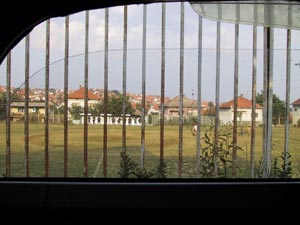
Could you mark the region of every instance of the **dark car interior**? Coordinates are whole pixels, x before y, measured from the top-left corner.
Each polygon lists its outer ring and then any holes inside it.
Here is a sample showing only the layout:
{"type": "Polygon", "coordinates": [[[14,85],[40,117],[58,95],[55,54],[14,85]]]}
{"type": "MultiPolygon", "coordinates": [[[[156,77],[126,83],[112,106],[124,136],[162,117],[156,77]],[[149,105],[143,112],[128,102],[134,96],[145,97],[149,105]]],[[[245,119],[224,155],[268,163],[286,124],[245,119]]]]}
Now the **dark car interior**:
{"type": "MultiPolygon", "coordinates": [[[[101,223],[108,219],[113,221],[142,223],[151,221],[157,223],[162,218],[176,221],[180,217],[185,222],[195,218],[198,224],[205,220],[211,223],[230,223],[241,224],[249,222],[255,224],[277,222],[288,224],[299,218],[300,186],[299,180],[267,179],[175,179],[158,180],[154,179],[148,180],[142,179],[134,180],[86,178],[13,178],[5,177],[0,179],[0,213],[2,220],[19,222],[60,223],[72,223],[89,224],[94,221],[101,223]],[[139,216],[147,216],[141,220],[139,216]]],[[[1,7],[0,61],[3,62],[8,52],[39,23],[49,18],[68,15],[68,14],[85,10],[128,4],[142,4],[164,1],[128,0],[88,0],[82,1],[56,0],[46,1],[29,0],[20,2],[10,1],[3,3],[1,7]]]]}

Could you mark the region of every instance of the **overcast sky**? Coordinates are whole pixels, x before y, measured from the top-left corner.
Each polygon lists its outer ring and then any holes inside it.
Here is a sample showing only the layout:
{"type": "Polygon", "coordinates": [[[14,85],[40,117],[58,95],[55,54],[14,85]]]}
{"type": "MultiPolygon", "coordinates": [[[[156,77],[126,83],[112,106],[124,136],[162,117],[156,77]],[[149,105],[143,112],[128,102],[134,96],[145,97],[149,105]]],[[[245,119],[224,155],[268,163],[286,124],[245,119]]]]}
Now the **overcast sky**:
{"type": "MultiPolygon", "coordinates": [[[[128,46],[127,81],[127,92],[141,94],[142,78],[142,39],[143,5],[138,5],[128,6],[128,46]]],[[[147,51],[146,90],[147,94],[155,94],[160,95],[161,47],[161,4],[149,4],[147,8],[147,51]]],[[[180,3],[167,3],[166,38],[166,96],[173,97],[179,95],[179,55],[180,33],[180,3]]],[[[189,4],[185,2],[185,35],[184,94],[195,99],[197,95],[198,17],[189,4]]],[[[103,55],[104,43],[104,9],[90,11],[89,34],[89,88],[103,88],[104,59],[103,55]]],[[[122,90],[123,7],[113,7],[109,11],[109,89],[122,90]]],[[[70,43],[69,78],[69,89],[76,89],[84,83],[84,67],[85,11],[70,16],[70,43]]],[[[215,97],[216,51],[216,22],[207,19],[203,20],[202,99],[208,101],[214,101],[215,97]]],[[[220,96],[222,102],[231,100],[233,96],[234,46],[234,24],[222,22],[221,27],[221,83],[220,96]]],[[[64,24],[65,18],[51,18],[50,59],[50,88],[63,88],[64,64],[64,24]]],[[[251,99],[252,59],[252,25],[240,25],[239,80],[239,93],[251,99]]],[[[43,22],[30,33],[30,75],[34,75],[30,79],[30,87],[44,87],[45,43],[45,23],[43,22]]],[[[285,101],[286,53],[286,29],[275,29],[274,50],[274,93],[285,101]]],[[[300,62],[300,32],[295,30],[292,34],[292,38],[291,101],[300,98],[300,67],[293,65],[300,62]]],[[[12,86],[21,88],[24,81],[25,60],[24,39],[12,50],[12,86]]],[[[259,93],[262,88],[263,82],[262,76],[263,62],[262,40],[263,32],[262,27],[258,27],[258,74],[257,89],[259,93]]],[[[0,67],[0,84],[5,86],[6,68],[5,59],[0,67]]]]}

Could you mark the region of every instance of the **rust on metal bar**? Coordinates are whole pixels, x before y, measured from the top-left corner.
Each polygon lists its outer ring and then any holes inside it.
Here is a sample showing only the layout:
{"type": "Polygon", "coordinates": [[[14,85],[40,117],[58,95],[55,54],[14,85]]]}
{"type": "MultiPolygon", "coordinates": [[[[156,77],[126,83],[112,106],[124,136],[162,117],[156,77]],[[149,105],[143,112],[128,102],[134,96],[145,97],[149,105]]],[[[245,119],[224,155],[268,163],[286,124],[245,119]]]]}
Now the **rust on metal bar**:
{"type": "Polygon", "coordinates": [[[264,87],[263,110],[263,122],[264,126],[263,137],[263,155],[262,162],[263,178],[267,178],[270,176],[271,168],[272,133],[272,117],[273,95],[273,38],[273,28],[268,27],[264,27],[264,87]]]}
{"type": "Polygon", "coordinates": [[[220,96],[220,45],[221,41],[220,28],[220,21],[217,21],[217,34],[216,53],[216,80],[215,99],[215,119],[214,138],[214,146],[213,157],[214,169],[213,173],[214,177],[217,177],[218,175],[218,144],[219,132],[219,106],[220,100],[219,102],[220,96]]]}
{"type": "Polygon", "coordinates": [[[68,85],[69,57],[69,16],[66,16],[65,21],[65,43],[64,72],[64,177],[68,177],[68,85]]]}
{"type": "Polygon", "coordinates": [[[202,101],[202,18],[200,15],[198,18],[198,67],[197,94],[197,130],[196,155],[196,173],[199,178],[201,171],[200,163],[201,149],[201,121],[202,101]]]}
{"type": "MultiPolygon", "coordinates": [[[[291,32],[292,32],[289,28],[287,31],[287,44],[286,63],[286,97],[285,116],[285,134],[284,153],[284,167],[283,169],[286,176],[288,173],[287,168],[288,170],[289,158],[288,156],[289,152],[289,126],[290,100],[291,72],[291,32]]],[[[289,16],[288,19],[290,25],[292,22],[292,18],[291,20],[292,14],[292,9],[290,5],[288,8],[289,13],[288,14],[289,16]]]]}
{"type": "Polygon", "coordinates": [[[11,174],[11,122],[10,118],[11,112],[11,52],[9,52],[6,59],[7,60],[6,65],[6,174],[5,172],[6,177],[9,177],[11,174]]]}
{"type": "Polygon", "coordinates": [[[127,45],[127,34],[128,14],[128,8],[126,4],[124,7],[124,15],[123,34],[123,92],[122,113],[122,150],[124,154],[126,151],[126,110],[127,90],[127,45]]]}
{"type": "MultiPolygon", "coordinates": [[[[262,162],[263,178],[269,178],[271,171],[272,133],[272,126],[273,104],[273,56],[274,34],[274,28],[264,27],[264,88],[263,111],[263,115],[264,113],[263,120],[264,125],[263,140],[264,145],[263,148],[263,155],[262,162]]],[[[272,23],[271,19],[274,17],[269,13],[274,11],[272,9],[273,5],[266,5],[265,8],[265,15],[272,23]]]]}
{"type": "Polygon", "coordinates": [[[104,113],[103,142],[103,176],[106,177],[107,177],[107,146],[107,123],[108,103],[108,43],[109,23],[109,10],[107,7],[105,10],[105,47],[104,66],[104,113]]]}
{"type": "Polygon", "coordinates": [[[142,110],[141,115],[142,119],[141,134],[141,167],[144,168],[145,158],[145,110],[146,104],[145,106],[146,84],[146,43],[147,15],[147,5],[143,5],[143,34],[142,53],[142,110]]]}
{"type": "Polygon", "coordinates": [[[88,175],[88,63],[89,55],[88,57],[89,47],[89,12],[87,9],[85,16],[85,59],[84,64],[85,62],[84,73],[84,176],[87,177],[88,175]]]}
{"type": "MultiPolygon", "coordinates": [[[[162,22],[161,51],[161,96],[160,100],[161,104],[160,111],[160,168],[163,168],[164,164],[164,123],[165,123],[164,119],[165,107],[164,109],[165,91],[165,45],[166,17],[166,4],[162,2],[162,22]]],[[[160,175],[162,178],[164,175],[162,172],[160,175]]]]}
{"type": "Polygon", "coordinates": [[[44,122],[45,134],[45,160],[45,176],[48,177],[49,175],[49,69],[50,51],[50,19],[46,21],[46,41],[45,70],[45,118],[44,122]]]}
{"type": "Polygon", "coordinates": [[[24,137],[25,157],[25,169],[26,177],[29,177],[29,73],[30,53],[30,34],[28,34],[25,39],[25,98],[24,117],[24,137]]]}
{"type": "MultiPolygon", "coordinates": [[[[127,90],[127,35],[128,15],[128,8],[126,4],[124,7],[124,13],[123,32],[123,87],[122,112],[122,153],[125,154],[126,152],[126,110],[127,90]]],[[[126,168],[125,164],[126,162],[125,157],[122,158],[123,168],[123,174],[127,173],[126,172],[126,168]]]]}
{"type": "Polygon", "coordinates": [[[183,114],[183,97],[184,77],[184,2],[181,2],[181,8],[180,27],[180,72],[179,83],[180,81],[179,88],[180,99],[179,106],[179,136],[178,157],[178,176],[180,177],[182,176],[183,156],[183,121],[184,123],[183,114]]]}
{"type": "MultiPolygon", "coordinates": [[[[238,83],[239,81],[238,76],[239,56],[239,24],[235,24],[235,50],[234,69],[234,107],[233,126],[233,140],[232,159],[232,177],[235,178],[236,176],[236,167],[237,161],[236,163],[237,157],[237,119],[238,113],[237,109],[238,105],[238,83]]],[[[238,19],[240,14],[238,5],[236,5],[236,11],[237,17],[238,19]]]]}
{"type": "MultiPolygon", "coordinates": [[[[253,27],[253,42],[252,63],[252,100],[251,121],[251,139],[250,168],[250,174],[251,178],[255,178],[255,146],[256,116],[256,102],[257,82],[257,27],[255,24],[253,27]]],[[[255,5],[254,8],[254,17],[256,23],[258,15],[257,12],[257,5],[255,5]]]]}

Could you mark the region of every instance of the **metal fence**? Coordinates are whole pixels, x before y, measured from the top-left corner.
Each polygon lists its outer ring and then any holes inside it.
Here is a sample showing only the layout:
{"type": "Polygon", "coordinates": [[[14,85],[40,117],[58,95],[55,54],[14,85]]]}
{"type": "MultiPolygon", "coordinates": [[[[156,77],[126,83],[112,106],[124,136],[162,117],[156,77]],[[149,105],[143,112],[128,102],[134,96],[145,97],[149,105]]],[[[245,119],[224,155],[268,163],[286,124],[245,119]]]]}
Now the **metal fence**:
{"type": "MultiPolygon", "coordinates": [[[[220,177],[219,168],[221,164],[220,157],[220,138],[224,124],[220,115],[222,109],[221,94],[223,87],[221,57],[229,49],[222,49],[221,44],[222,40],[221,29],[227,22],[215,21],[215,47],[211,49],[203,47],[204,30],[209,20],[199,14],[193,24],[198,47],[191,50],[195,53],[193,59],[197,67],[193,82],[196,88],[196,104],[193,121],[197,124],[197,130],[192,161],[185,161],[184,155],[185,151],[189,151],[185,145],[186,133],[190,131],[191,123],[187,125],[185,118],[186,114],[184,81],[190,74],[186,72],[186,61],[191,60],[188,54],[191,49],[185,47],[185,24],[188,17],[184,16],[189,3],[180,3],[156,3],[162,10],[156,12],[157,18],[161,18],[160,31],[160,48],[156,49],[147,48],[149,21],[147,15],[147,5],[138,8],[142,13],[142,45],[138,50],[141,54],[141,82],[134,85],[141,85],[141,123],[135,132],[135,138],[140,141],[138,166],[142,172],[146,166],[147,156],[147,130],[150,125],[146,123],[147,119],[146,85],[151,81],[151,75],[147,78],[147,54],[153,50],[160,58],[160,81],[156,81],[156,85],[160,85],[159,116],[156,120],[159,145],[156,152],[160,170],[157,175],[164,178],[166,158],[166,126],[172,125],[172,129],[178,129],[177,157],[173,160],[176,165],[170,169],[175,177],[203,177],[203,165],[205,158],[204,128],[210,127],[213,139],[211,143],[212,153],[212,177],[220,177]],[[179,57],[173,66],[178,71],[173,75],[178,77],[179,97],[178,101],[176,123],[170,124],[165,115],[167,106],[166,85],[168,81],[166,61],[172,51],[176,51],[175,55],[179,57]],[[179,47],[175,49],[167,49],[166,44],[166,25],[168,8],[169,4],[177,4],[179,11],[176,16],[180,18],[179,23],[179,47]],[[212,115],[204,116],[202,103],[204,86],[208,86],[213,92],[214,109],[212,115]],[[215,55],[212,77],[211,81],[205,81],[203,77],[206,56],[209,52],[215,55]],[[183,173],[183,168],[186,164],[194,169],[192,174],[183,173]]],[[[230,109],[231,117],[230,132],[233,140],[227,150],[230,150],[231,174],[226,177],[238,177],[239,141],[241,123],[240,118],[239,99],[240,95],[239,86],[243,80],[240,67],[241,51],[251,52],[252,56],[249,69],[253,79],[248,85],[251,92],[251,105],[250,109],[251,119],[247,122],[250,138],[249,150],[248,173],[242,176],[254,178],[257,165],[257,151],[261,152],[261,159],[262,177],[267,178],[272,176],[272,130],[274,126],[272,119],[273,111],[274,56],[276,50],[274,46],[274,32],[276,28],[264,26],[258,38],[257,25],[247,25],[252,34],[252,47],[248,49],[240,49],[241,24],[235,23],[234,28],[234,46],[230,51],[234,55],[232,73],[228,75],[233,77],[232,102],[230,109]],[[257,69],[258,65],[263,68],[263,96],[262,145],[260,150],[256,146],[257,112],[257,69]],[[263,40],[263,46],[260,50],[257,45],[259,39],[263,40]]],[[[44,135],[43,148],[38,151],[43,152],[44,157],[37,159],[44,165],[43,174],[39,170],[38,176],[51,177],[51,168],[57,166],[56,159],[51,158],[52,150],[49,143],[53,141],[51,134],[54,120],[63,123],[63,159],[62,164],[64,177],[72,176],[69,156],[74,149],[70,149],[70,124],[68,114],[70,73],[69,61],[71,58],[69,54],[70,41],[69,37],[70,21],[73,15],[68,15],[65,19],[64,51],[63,64],[63,115],[55,118],[50,105],[49,95],[50,66],[54,64],[50,62],[50,20],[46,20],[45,45],[45,67],[40,71],[44,72],[45,110],[43,125],[44,135]]],[[[103,61],[103,124],[99,125],[102,134],[99,138],[97,172],[102,166],[100,177],[109,177],[110,163],[109,159],[110,149],[109,143],[110,135],[108,123],[109,105],[109,71],[112,66],[109,62],[109,54],[114,51],[109,46],[110,18],[110,7],[102,10],[104,14],[104,43],[102,47],[103,61]]],[[[122,80],[118,81],[122,84],[122,115],[121,144],[118,148],[119,153],[123,153],[123,163],[121,169],[125,172],[128,161],[124,156],[128,151],[128,134],[132,135],[126,117],[126,103],[128,88],[128,55],[133,50],[128,48],[128,21],[130,6],[124,6],[122,14],[123,26],[123,32],[117,34],[122,42],[122,49],[119,49],[122,67],[122,80]]],[[[90,69],[89,57],[93,52],[89,49],[90,11],[85,11],[84,26],[84,66],[83,71],[84,88],[83,127],[83,137],[82,156],[75,160],[82,160],[83,177],[93,176],[89,173],[89,132],[91,125],[89,121],[89,83],[93,82],[89,77],[90,69]]],[[[24,143],[19,148],[24,148],[24,175],[30,178],[34,163],[30,158],[33,137],[30,133],[30,87],[29,82],[32,76],[30,72],[30,34],[25,38],[24,117],[24,143]]],[[[13,96],[11,83],[13,78],[11,61],[14,54],[13,50],[7,55],[6,62],[6,80],[6,100],[6,117],[5,154],[0,155],[5,158],[5,177],[18,176],[17,172],[12,174],[12,166],[15,162],[12,153],[17,150],[12,147],[12,127],[14,123],[11,119],[13,96]]],[[[286,29],[286,48],[281,51],[286,53],[285,74],[281,74],[285,81],[285,98],[284,131],[284,173],[288,173],[289,164],[290,116],[290,107],[291,75],[292,29],[286,29]]],[[[254,19],[258,9],[254,6],[254,19]]],[[[236,6],[236,13],[238,17],[240,12],[236,6]]]]}

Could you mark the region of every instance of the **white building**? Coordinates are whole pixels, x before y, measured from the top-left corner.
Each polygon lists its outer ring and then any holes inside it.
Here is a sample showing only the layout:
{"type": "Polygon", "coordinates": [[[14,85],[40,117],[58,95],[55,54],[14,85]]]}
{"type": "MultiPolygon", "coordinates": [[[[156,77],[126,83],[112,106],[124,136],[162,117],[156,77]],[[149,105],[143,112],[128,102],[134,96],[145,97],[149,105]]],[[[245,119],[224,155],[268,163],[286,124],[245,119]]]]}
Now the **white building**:
{"type": "MultiPolygon", "coordinates": [[[[76,105],[79,106],[84,107],[84,94],[85,88],[83,87],[79,87],[81,88],[68,95],[68,107],[72,107],[72,105],[76,105]]],[[[88,90],[88,105],[89,107],[93,105],[94,105],[100,101],[100,98],[96,95],[91,92],[93,91],[88,90]]]]}
{"type": "Polygon", "coordinates": [[[296,125],[298,125],[298,121],[300,118],[300,98],[298,99],[292,103],[292,125],[298,126],[296,125]]]}
{"type": "MultiPolygon", "coordinates": [[[[252,101],[247,99],[242,96],[239,96],[237,102],[237,110],[238,114],[237,121],[243,123],[250,123],[252,119],[251,115],[252,109],[252,101]]],[[[231,125],[233,124],[234,112],[234,100],[231,100],[220,105],[220,109],[219,113],[220,121],[221,125],[231,125]]],[[[260,104],[256,104],[256,123],[260,125],[263,121],[263,115],[262,117],[263,112],[263,108],[260,104]]]]}

